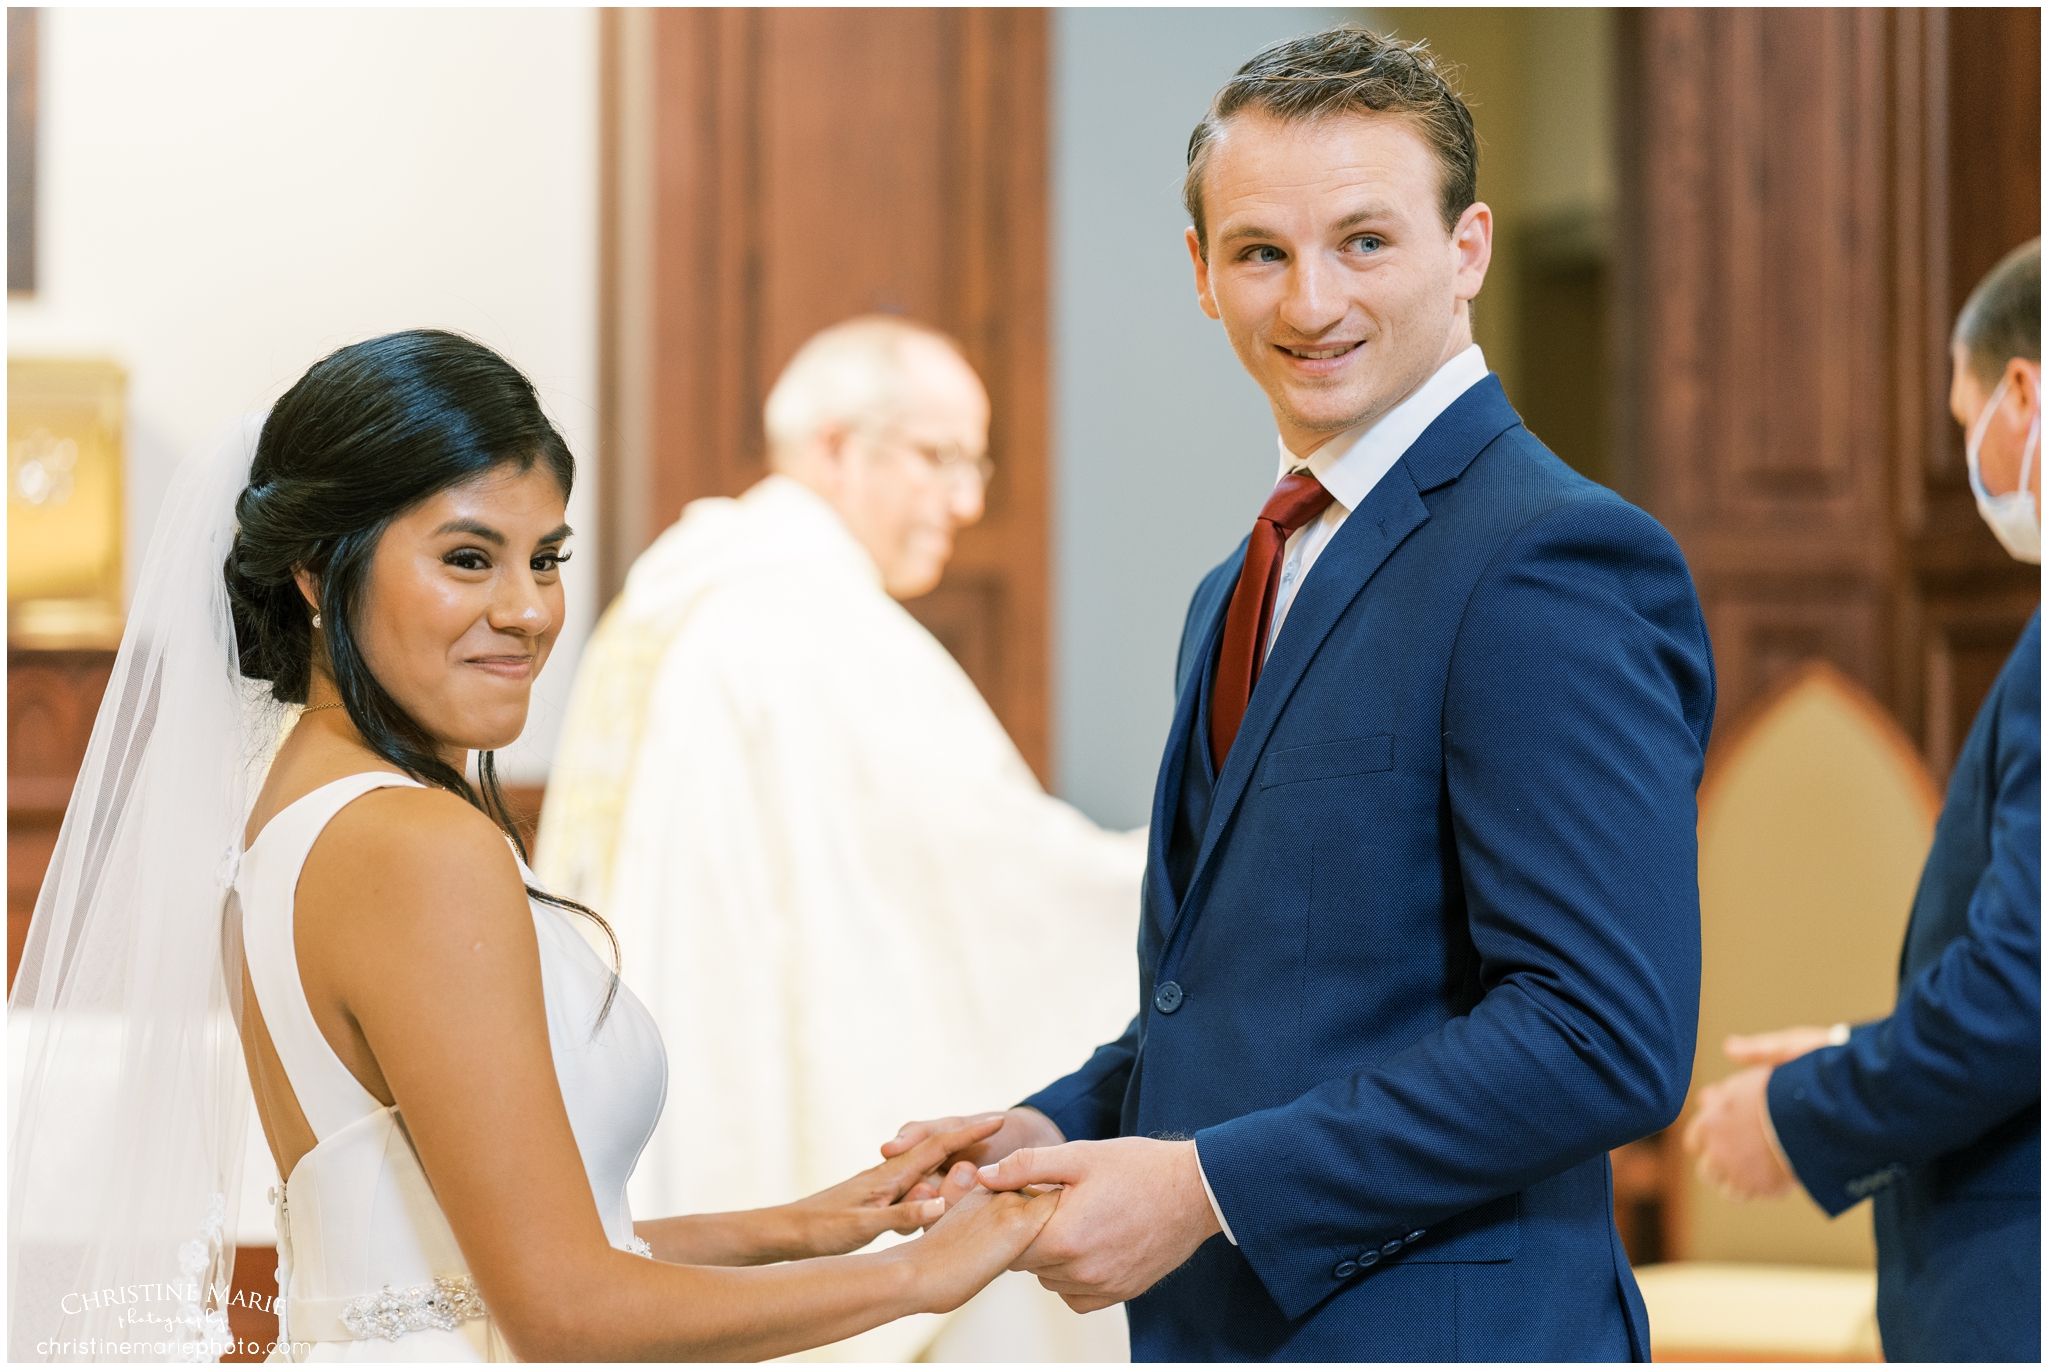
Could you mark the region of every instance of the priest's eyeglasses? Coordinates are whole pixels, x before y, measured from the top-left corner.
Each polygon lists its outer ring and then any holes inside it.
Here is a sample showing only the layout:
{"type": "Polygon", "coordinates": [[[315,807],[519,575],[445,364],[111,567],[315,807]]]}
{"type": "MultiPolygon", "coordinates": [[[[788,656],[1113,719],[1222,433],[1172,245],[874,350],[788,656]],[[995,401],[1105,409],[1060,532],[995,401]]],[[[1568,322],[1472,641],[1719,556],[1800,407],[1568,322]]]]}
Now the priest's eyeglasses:
{"type": "Polygon", "coordinates": [[[985,489],[996,471],[994,461],[985,454],[970,456],[959,443],[922,444],[905,440],[905,444],[917,452],[938,474],[961,482],[971,476],[985,489]]]}
{"type": "Polygon", "coordinates": [[[995,473],[995,462],[985,454],[971,455],[959,442],[947,441],[936,443],[921,442],[897,433],[870,433],[875,440],[897,446],[915,453],[922,458],[935,474],[958,483],[966,483],[971,479],[982,488],[986,488],[995,473]]]}

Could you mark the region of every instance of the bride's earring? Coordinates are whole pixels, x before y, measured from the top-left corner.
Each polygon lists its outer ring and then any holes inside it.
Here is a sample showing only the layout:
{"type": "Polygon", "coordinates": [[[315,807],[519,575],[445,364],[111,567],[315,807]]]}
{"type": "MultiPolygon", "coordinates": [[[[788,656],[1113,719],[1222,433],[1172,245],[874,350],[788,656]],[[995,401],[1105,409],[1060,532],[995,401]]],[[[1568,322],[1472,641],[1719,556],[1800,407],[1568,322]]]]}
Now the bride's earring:
{"type": "Polygon", "coordinates": [[[312,618],[312,626],[316,629],[321,628],[322,624],[321,616],[316,612],[312,618]]]}

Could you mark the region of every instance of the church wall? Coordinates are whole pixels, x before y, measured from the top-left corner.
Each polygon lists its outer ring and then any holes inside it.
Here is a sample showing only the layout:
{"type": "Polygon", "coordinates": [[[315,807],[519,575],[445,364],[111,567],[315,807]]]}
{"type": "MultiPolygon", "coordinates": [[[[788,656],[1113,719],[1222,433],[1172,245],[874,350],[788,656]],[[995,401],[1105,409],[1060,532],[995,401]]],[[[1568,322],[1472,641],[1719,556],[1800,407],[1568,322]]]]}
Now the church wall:
{"type": "Polygon", "coordinates": [[[1179,186],[1188,135],[1217,88],[1260,46],[1355,15],[1336,9],[1059,9],[1053,19],[1052,285],[1054,485],[1053,547],[1055,776],[1061,793],[1103,824],[1138,827],[1148,820],[1153,783],[1171,713],[1175,648],[1189,597],[1200,577],[1243,537],[1272,483],[1277,455],[1271,411],[1232,353],[1221,326],[1200,313],[1184,246],[1179,186]]]}
{"type": "MultiPolygon", "coordinates": [[[[313,361],[339,345],[395,329],[428,325],[462,330],[501,350],[531,376],[580,461],[583,478],[571,510],[583,558],[595,569],[597,78],[595,13],[551,10],[47,10],[42,16],[38,292],[8,300],[11,356],[108,356],[129,371],[127,502],[130,590],[174,465],[220,421],[271,401],[313,361]]],[[[503,760],[513,779],[540,779],[596,599],[593,576],[571,575],[569,625],[540,687],[527,738],[503,760]]]]}

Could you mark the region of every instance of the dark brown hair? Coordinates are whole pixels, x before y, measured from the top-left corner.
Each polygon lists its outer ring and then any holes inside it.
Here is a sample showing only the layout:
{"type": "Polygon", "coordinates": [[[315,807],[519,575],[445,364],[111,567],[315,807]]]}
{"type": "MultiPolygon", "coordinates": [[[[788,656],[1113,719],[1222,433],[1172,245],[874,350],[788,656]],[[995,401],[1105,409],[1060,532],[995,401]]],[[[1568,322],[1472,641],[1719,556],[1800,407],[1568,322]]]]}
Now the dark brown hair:
{"type": "MultiPolygon", "coordinates": [[[[386,335],[341,348],[313,365],[275,404],[263,425],[246,487],[236,501],[237,535],[223,568],[243,678],[265,682],[280,703],[306,703],[315,661],[312,616],[294,578],[301,568],[317,576],[326,654],[342,703],[367,747],[394,767],[426,784],[450,791],[484,812],[505,832],[523,861],[527,853],[497,778],[492,751],[479,752],[477,785],[440,757],[435,740],[392,698],[370,669],[357,637],[372,557],[390,522],[432,495],[504,468],[523,472],[543,465],[568,500],[575,474],[574,458],[525,375],[480,342],[445,331],[417,330],[386,335]]],[[[619,952],[613,930],[595,910],[529,885],[530,897],[592,919],[619,952]]],[[[616,973],[598,1018],[607,1015],[617,988],[616,973]]]]}
{"type": "Polygon", "coordinates": [[[1440,209],[1446,232],[1454,230],[1460,216],[1476,199],[1478,144],[1470,112],[1442,65],[1424,42],[1404,43],[1349,24],[1278,42],[1260,51],[1219,91],[1189,139],[1183,198],[1205,256],[1208,249],[1202,187],[1210,147],[1224,123],[1244,110],[1257,110],[1285,122],[1305,122],[1345,113],[1390,114],[1408,120],[1431,149],[1441,166],[1440,209]]]}
{"type": "Polygon", "coordinates": [[[1996,385],[2012,358],[2018,357],[2039,363],[2041,296],[2040,242],[2037,238],[2010,251],[1975,287],[1958,317],[1951,344],[1964,347],[1972,374],[1987,388],[1996,385]]]}

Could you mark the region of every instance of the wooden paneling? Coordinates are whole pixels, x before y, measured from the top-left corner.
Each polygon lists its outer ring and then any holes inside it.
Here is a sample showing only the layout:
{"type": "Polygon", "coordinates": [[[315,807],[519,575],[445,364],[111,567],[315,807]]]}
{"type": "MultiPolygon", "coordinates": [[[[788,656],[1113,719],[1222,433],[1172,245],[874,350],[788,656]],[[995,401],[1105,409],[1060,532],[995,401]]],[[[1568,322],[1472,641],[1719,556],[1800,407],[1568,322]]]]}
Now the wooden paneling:
{"type": "Polygon", "coordinates": [[[266,1360],[277,1339],[279,1320],[276,1309],[277,1283],[277,1248],[267,1246],[241,1246],[236,1249],[231,1278],[232,1291],[227,1312],[235,1347],[221,1358],[223,1363],[254,1363],[266,1360]]]}
{"type": "Polygon", "coordinates": [[[737,494],[764,474],[761,404],[784,362],[815,331],[859,312],[897,312],[958,337],[992,395],[991,454],[999,465],[983,522],[963,535],[942,587],[910,607],[956,655],[1041,776],[1048,774],[1047,663],[1046,16],[1034,10],[695,9],[622,14],[608,23],[608,311],[606,505],[607,597],[639,551],[695,497],[737,494]]]}
{"type": "Polygon", "coordinates": [[[1977,280],[2029,231],[2013,237],[2014,230],[2030,224],[2037,232],[2041,190],[2040,39],[2041,11],[2037,8],[1957,8],[1929,11],[1918,18],[1934,38],[1921,44],[1923,54],[1945,63],[1947,117],[1941,130],[1949,149],[1948,170],[1949,204],[1969,207],[1970,213],[1949,216],[1950,304],[1958,309],[1977,280]]]}
{"type": "Polygon", "coordinates": [[[1826,656],[1863,681],[1883,677],[1883,626],[1874,620],[1884,581],[1885,472],[1863,456],[1883,441],[1884,416],[1868,403],[1885,375],[1882,18],[1854,10],[1776,12],[1669,10],[1639,17],[1646,87],[1658,93],[1642,112],[1637,186],[1645,209],[1622,254],[1642,253],[1649,287],[1639,293],[1645,374],[1636,455],[1642,500],[1678,537],[1698,578],[1716,653],[1724,715],[1738,710],[1808,654],[1826,656]]]}
{"type": "Polygon", "coordinates": [[[1671,528],[1693,567],[1715,646],[1723,718],[1740,712],[1807,658],[1828,660],[1885,702],[1942,777],[1996,670],[2039,598],[2035,572],[2008,559],[1978,519],[1962,477],[1961,443],[1947,412],[1947,331],[1966,292],[2005,251],[2039,232],[2039,17],[2036,11],[1662,10],[1627,12],[1619,23],[1622,184],[1615,331],[1619,344],[1618,466],[1625,489],[1671,528]]]}
{"type": "Polygon", "coordinates": [[[116,655],[104,650],[46,651],[15,649],[8,652],[8,864],[8,985],[11,992],[35,904],[116,655]]]}
{"type": "MultiPolygon", "coordinates": [[[[1977,516],[1964,479],[1961,438],[1947,412],[1949,327],[1968,290],[2010,248],[2039,233],[2039,12],[2030,10],[1672,10],[1621,11],[1617,21],[1617,143],[1620,167],[1613,311],[1616,484],[1670,527],[1693,569],[1714,646],[1722,722],[1742,714],[1812,659],[1830,662],[1877,697],[1919,747],[1935,777],[1946,777],[1977,708],[2039,598],[2037,571],[2009,560],[1977,516]]],[[[1684,1156],[1669,1133],[1615,1153],[1618,1214],[1634,1260],[1685,1256],[1684,1156]]]]}

